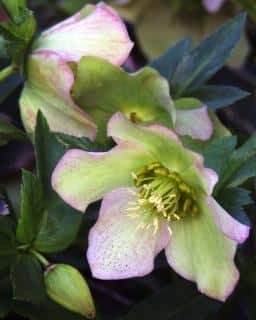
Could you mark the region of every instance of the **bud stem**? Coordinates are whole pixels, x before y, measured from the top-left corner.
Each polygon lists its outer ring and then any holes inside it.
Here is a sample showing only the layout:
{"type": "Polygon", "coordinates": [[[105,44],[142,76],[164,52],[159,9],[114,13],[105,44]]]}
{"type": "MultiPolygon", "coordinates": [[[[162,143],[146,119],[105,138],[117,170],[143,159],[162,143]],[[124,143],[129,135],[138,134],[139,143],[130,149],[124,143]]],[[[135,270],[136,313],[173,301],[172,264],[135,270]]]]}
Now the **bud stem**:
{"type": "Polygon", "coordinates": [[[14,73],[16,70],[15,66],[11,64],[11,65],[8,66],[0,71],[0,81],[2,81],[14,73]]]}
{"type": "Polygon", "coordinates": [[[31,248],[30,253],[35,256],[40,263],[46,268],[49,267],[50,263],[45,257],[38,252],[32,249],[31,248]]]}

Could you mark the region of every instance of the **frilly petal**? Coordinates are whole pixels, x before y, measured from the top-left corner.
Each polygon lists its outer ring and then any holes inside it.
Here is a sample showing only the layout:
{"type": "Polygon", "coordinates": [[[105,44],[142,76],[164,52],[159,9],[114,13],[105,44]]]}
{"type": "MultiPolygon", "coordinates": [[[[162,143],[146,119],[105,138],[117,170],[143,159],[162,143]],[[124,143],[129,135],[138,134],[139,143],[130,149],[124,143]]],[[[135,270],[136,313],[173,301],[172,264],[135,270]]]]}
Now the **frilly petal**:
{"type": "Polygon", "coordinates": [[[135,172],[144,165],[153,162],[152,157],[146,153],[144,149],[134,143],[128,143],[124,142],[106,153],[102,152],[96,153],[83,151],[76,149],[71,150],[66,153],[59,162],[52,175],[52,187],[62,198],[66,202],[77,210],[84,212],[89,204],[102,198],[107,193],[117,188],[133,186],[132,172],[135,172]]]}
{"type": "Polygon", "coordinates": [[[166,250],[166,256],[169,264],[176,272],[186,279],[196,282],[199,290],[203,293],[218,300],[225,301],[233,291],[239,279],[239,273],[234,263],[234,256],[236,251],[237,243],[227,238],[220,232],[215,224],[211,212],[205,208],[204,202],[205,198],[199,202],[199,212],[197,217],[188,217],[183,219],[183,221],[174,222],[171,226],[172,230],[172,238],[166,250]]]}
{"type": "Polygon", "coordinates": [[[134,277],[144,276],[152,271],[154,266],[154,257],[166,246],[169,241],[169,234],[166,225],[162,224],[158,231],[154,234],[151,229],[139,229],[138,226],[142,220],[139,218],[134,218],[128,217],[128,213],[127,208],[131,207],[130,202],[135,199],[129,189],[123,188],[107,194],[103,201],[98,221],[91,230],[89,236],[89,246],[87,254],[88,260],[93,276],[100,279],[124,279],[134,277]]]}
{"type": "Polygon", "coordinates": [[[215,201],[213,197],[208,196],[206,199],[206,203],[213,217],[215,223],[218,228],[225,236],[234,241],[238,243],[242,243],[248,238],[250,230],[250,227],[241,223],[236,220],[230,215],[215,201]]]}
{"type": "Polygon", "coordinates": [[[184,147],[176,134],[172,130],[160,125],[144,126],[135,124],[130,121],[121,113],[116,113],[110,120],[108,126],[108,135],[113,137],[114,140],[118,143],[121,141],[132,141],[141,144],[154,158],[172,171],[177,171],[188,184],[196,189],[202,190],[210,195],[218,179],[217,175],[212,169],[204,168],[202,156],[189,150],[184,147]]]}

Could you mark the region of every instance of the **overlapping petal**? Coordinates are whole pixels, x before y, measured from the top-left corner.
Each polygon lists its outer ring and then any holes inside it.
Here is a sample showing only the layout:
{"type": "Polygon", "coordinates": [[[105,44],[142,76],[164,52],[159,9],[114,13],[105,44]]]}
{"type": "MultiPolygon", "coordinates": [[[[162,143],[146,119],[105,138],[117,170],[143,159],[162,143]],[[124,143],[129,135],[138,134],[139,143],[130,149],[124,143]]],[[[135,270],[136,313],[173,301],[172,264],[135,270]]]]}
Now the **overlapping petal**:
{"type": "Polygon", "coordinates": [[[96,278],[103,279],[121,279],[133,277],[143,276],[149,273],[153,270],[155,256],[167,245],[170,237],[165,223],[162,224],[158,231],[154,234],[151,229],[143,229],[138,228],[139,224],[143,221],[143,216],[138,212],[139,218],[132,218],[128,217],[128,208],[133,206],[129,203],[134,201],[134,196],[129,189],[121,188],[110,193],[104,198],[101,209],[99,218],[97,222],[91,230],[89,236],[89,246],[87,256],[93,274],[96,278]]]}
{"type": "Polygon", "coordinates": [[[112,136],[117,142],[122,141],[134,141],[140,144],[150,152],[155,159],[167,167],[171,171],[177,171],[187,183],[193,187],[200,188],[207,193],[210,194],[218,179],[216,173],[210,169],[204,168],[203,163],[203,158],[198,154],[184,148],[176,134],[169,129],[161,125],[143,126],[133,124],[120,113],[116,113],[110,120],[108,126],[108,135],[112,136]]]}
{"type": "Polygon", "coordinates": [[[107,122],[114,113],[120,111],[129,119],[142,124],[157,123],[163,124],[170,128],[175,120],[175,109],[169,91],[170,91],[168,83],[157,71],[149,67],[143,68],[138,72],[130,74],[121,68],[113,65],[107,61],[96,57],[83,57],[77,65],[76,78],[72,93],[74,98],[78,105],[86,111],[97,125],[99,132],[97,139],[104,142],[106,139],[106,130],[107,122]]]}
{"type": "Polygon", "coordinates": [[[213,127],[211,119],[209,117],[207,108],[208,107],[204,106],[196,109],[186,110],[176,110],[176,118],[175,129],[178,134],[183,135],[188,135],[195,139],[199,139],[204,141],[209,140],[213,133],[213,127]]]}
{"type": "Polygon", "coordinates": [[[115,11],[103,3],[101,3],[96,6],[87,6],[82,10],[72,17],[61,23],[43,32],[34,45],[34,52],[41,52],[45,50],[55,51],[64,61],[73,61],[78,62],[82,56],[95,56],[103,58],[116,65],[121,65],[127,58],[132,48],[133,44],[130,39],[124,24],[115,11]]]}
{"type": "Polygon", "coordinates": [[[52,177],[52,185],[54,190],[70,205],[78,210],[84,212],[86,208],[90,203],[100,199],[107,193],[117,188],[132,186],[132,172],[135,172],[142,166],[153,161],[153,157],[137,144],[124,142],[115,147],[107,153],[93,153],[75,149],[68,151],[60,161],[54,171],[52,177]]]}
{"type": "Polygon", "coordinates": [[[196,282],[199,290],[203,293],[213,298],[224,301],[232,292],[239,278],[239,273],[234,263],[234,259],[237,243],[229,239],[217,228],[210,210],[206,209],[203,197],[199,203],[200,212],[197,217],[189,217],[181,222],[174,222],[172,225],[172,238],[170,243],[166,249],[166,255],[168,262],[173,269],[182,276],[187,279],[196,282]]]}
{"type": "Polygon", "coordinates": [[[22,92],[20,100],[20,107],[22,119],[27,131],[33,133],[36,121],[36,116],[39,109],[42,111],[47,120],[51,130],[77,136],[85,136],[94,139],[96,135],[96,128],[85,112],[79,108],[73,101],[70,95],[70,91],[74,81],[73,73],[66,63],[56,54],[50,51],[45,51],[40,53],[36,53],[30,56],[27,67],[28,73],[28,80],[22,92]]]}

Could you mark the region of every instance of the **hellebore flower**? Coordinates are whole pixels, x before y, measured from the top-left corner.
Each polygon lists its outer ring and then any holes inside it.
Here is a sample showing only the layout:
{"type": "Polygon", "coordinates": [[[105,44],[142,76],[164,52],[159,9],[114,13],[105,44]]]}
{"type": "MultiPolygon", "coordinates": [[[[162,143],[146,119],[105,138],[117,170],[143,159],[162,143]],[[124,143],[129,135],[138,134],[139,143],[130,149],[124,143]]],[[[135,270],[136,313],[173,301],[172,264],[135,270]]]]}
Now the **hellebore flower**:
{"type": "Polygon", "coordinates": [[[84,211],[89,204],[104,197],[98,220],[90,232],[87,256],[93,275],[101,279],[121,279],[146,275],[153,270],[155,256],[164,248],[168,263],[175,271],[185,278],[196,282],[200,291],[216,299],[225,300],[232,292],[239,278],[239,273],[234,264],[234,260],[237,244],[245,241],[249,233],[249,228],[232,218],[214,199],[211,194],[219,176],[214,171],[203,167],[203,158],[198,154],[184,148],[179,139],[172,131],[160,125],[142,126],[134,124],[118,112],[109,120],[108,133],[118,145],[107,153],[94,153],[75,149],[67,152],[57,165],[52,176],[52,187],[69,204],[80,211],[84,211]]]}
{"type": "Polygon", "coordinates": [[[43,32],[39,38],[34,42],[32,53],[29,57],[27,63],[27,80],[20,99],[21,114],[26,130],[32,134],[35,126],[37,111],[40,109],[46,117],[52,131],[58,131],[77,136],[86,136],[92,139],[96,136],[96,127],[87,114],[76,105],[70,95],[70,91],[74,81],[74,76],[72,70],[74,63],[78,62],[82,56],[97,56],[103,58],[116,65],[120,65],[126,60],[133,45],[129,38],[127,31],[124,24],[114,11],[102,2],[96,6],[89,5],[70,18],[43,32]]]}
{"type": "Polygon", "coordinates": [[[206,140],[210,139],[214,133],[215,128],[212,123],[209,117],[207,107],[202,105],[201,101],[191,98],[185,98],[179,99],[173,102],[171,97],[168,81],[155,70],[149,67],[143,68],[137,72],[131,74],[120,68],[102,59],[95,57],[84,57],[78,62],[76,73],[76,79],[72,91],[72,95],[77,104],[89,115],[98,128],[98,134],[97,139],[104,143],[106,139],[106,130],[107,122],[114,113],[120,111],[129,119],[136,123],[144,124],[159,123],[175,130],[178,133],[182,135],[189,135],[195,139],[206,140]]]}

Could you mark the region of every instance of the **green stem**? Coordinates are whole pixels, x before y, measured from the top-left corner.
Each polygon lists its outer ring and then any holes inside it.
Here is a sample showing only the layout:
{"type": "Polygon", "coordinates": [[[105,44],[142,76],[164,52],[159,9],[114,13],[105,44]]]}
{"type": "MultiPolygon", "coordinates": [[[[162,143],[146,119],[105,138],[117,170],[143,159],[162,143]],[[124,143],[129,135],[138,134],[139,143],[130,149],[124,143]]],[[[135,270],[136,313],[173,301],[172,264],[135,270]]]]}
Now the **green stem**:
{"type": "Polygon", "coordinates": [[[2,81],[11,75],[16,71],[16,69],[14,65],[9,65],[9,66],[5,68],[0,71],[0,81],[2,81]]]}
{"type": "Polygon", "coordinates": [[[46,268],[50,265],[50,262],[42,255],[38,252],[32,249],[31,248],[30,252],[33,256],[34,254],[34,258],[35,256],[39,262],[46,268]]]}

